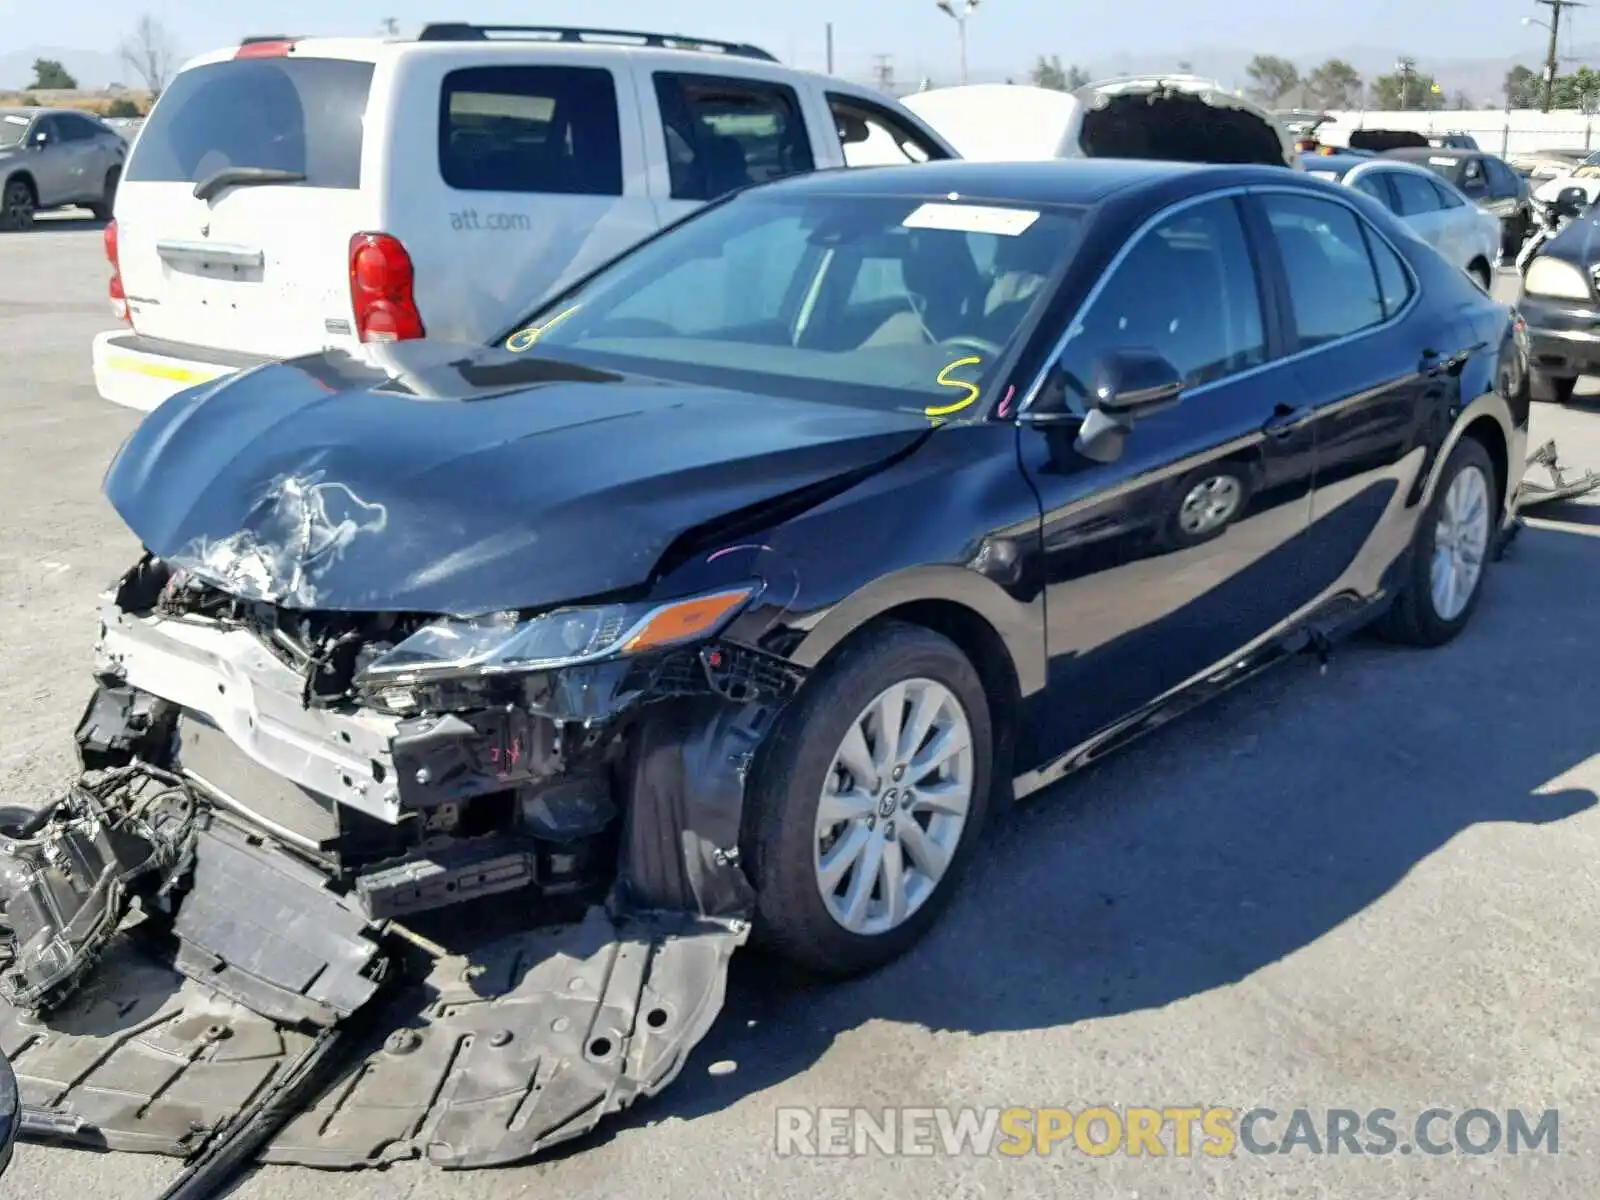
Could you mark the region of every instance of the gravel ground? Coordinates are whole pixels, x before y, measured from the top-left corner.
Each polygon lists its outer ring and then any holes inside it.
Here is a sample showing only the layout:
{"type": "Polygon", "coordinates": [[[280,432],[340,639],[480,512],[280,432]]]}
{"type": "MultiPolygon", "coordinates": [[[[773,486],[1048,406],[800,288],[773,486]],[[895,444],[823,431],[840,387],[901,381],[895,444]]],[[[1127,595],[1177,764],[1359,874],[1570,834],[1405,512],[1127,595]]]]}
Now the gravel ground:
{"type": "MultiPolygon", "coordinates": [[[[1590,880],[1600,849],[1600,726],[1579,699],[1600,672],[1592,599],[1600,593],[1599,508],[1573,508],[1528,530],[1492,577],[1475,625],[1447,650],[1412,654],[1361,642],[1342,648],[1324,676],[1308,663],[1266,677],[1023,808],[997,830],[986,858],[933,936],[909,958],[872,978],[832,989],[799,990],[754,955],[737,964],[728,1011],[675,1087],[572,1152],[524,1169],[453,1176],[405,1165],[383,1176],[260,1170],[236,1194],[258,1200],[312,1188],[328,1200],[372,1194],[473,1198],[537,1192],[575,1200],[656,1197],[1009,1196],[1385,1199],[1600,1195],[1600,1024],[1593,1019],[1600,974],[1600,901],[1590,880]],[[1560,1110],[1560,1154],[1117,1156],[778,1158],[773,1147],[778,1106],[1096,1105],[1396,1109],[1401,1129],[1426,1108],[1560,1110]]],[[[59,222],[0,240],[0,482],[0,793],[34,803],[69,778],[69,731],[85,700],[94,596],[137,549],[97,494],[104,465],[138,418],[98,401],[88,377],[88,338],[106,323],[99,236],[91,222],[59,222]]],[[[152,1196],[177,1168],[169,1161],[22,1146],[4,1183],[7,1197],[152,1196]]],[[[1580,407],[1538,412],[1536,437],[1557,436],[1569,460],[1600,465],[1600,420],[1580,407]]]]}

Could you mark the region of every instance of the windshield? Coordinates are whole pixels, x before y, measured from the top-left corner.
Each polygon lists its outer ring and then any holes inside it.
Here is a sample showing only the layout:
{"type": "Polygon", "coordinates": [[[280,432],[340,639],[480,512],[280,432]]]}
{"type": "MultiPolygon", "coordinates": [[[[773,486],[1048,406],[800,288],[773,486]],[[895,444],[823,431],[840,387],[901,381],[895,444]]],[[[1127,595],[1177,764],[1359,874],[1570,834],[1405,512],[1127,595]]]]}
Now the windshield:
{"type": "Polygon", "coordinates": [[[683,381],[787,396],[907,409],[940,416],[974,408],[1011,343],[1076,250],[1086,210],[860,195],[763,196],[757,191],[719,206],[645,244],[593,277],[587,284],[530,315],[502,342],[507,351],[552,353],[586,364],[683,381]]]}
{"type": "Polygon", "coordinates": [[[20,144],[30,124],[31,117],[24,113],[0,111],[0,148],[10,148],[20,144]]]}

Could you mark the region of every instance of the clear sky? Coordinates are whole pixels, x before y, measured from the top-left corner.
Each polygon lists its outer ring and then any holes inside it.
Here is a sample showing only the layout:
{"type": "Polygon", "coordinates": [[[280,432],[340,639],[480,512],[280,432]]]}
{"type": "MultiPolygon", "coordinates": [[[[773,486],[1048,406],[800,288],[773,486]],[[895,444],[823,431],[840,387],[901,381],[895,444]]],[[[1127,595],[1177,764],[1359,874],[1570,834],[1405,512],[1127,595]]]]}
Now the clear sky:
{"type": "MultiPolygon", "coordinates": [[[[823,66],[826,22],[835,25],[836,64],[841,73],[861,73],[875,54],[893,53],[898,75],[955,64],[956,25],[927,0],[596,0],[567,4],[538,0],[225,0],[0,0],[0,25],[13,47],[52,46],[110,52],[141,11],[160,18],[185,53],[228,44],[244,34],[372,33],[386,17],[394,17],[408,33],[426,20],[577,21],[590,25],[658,29],[757,42],[796,66],[823,66]]],[[[970,62],[975,69],[1022,70],[1041,52],[1092,68],[1096,58],[1137,50],[1153,53],[1215,47],[1301,56],[1353,45],[1406,48],[1422,57],[1494,57],[1538,48],[1540,31],[1520,26],[1522,15],[1549,16],[1531,0],[1240,0],[1219,4],[1196,0],[983,0],[969,24],[970,62]]],[[[1600,35],[1600,12],[1579,7],[1564,14],[1581,41],[1600,35]]]]}

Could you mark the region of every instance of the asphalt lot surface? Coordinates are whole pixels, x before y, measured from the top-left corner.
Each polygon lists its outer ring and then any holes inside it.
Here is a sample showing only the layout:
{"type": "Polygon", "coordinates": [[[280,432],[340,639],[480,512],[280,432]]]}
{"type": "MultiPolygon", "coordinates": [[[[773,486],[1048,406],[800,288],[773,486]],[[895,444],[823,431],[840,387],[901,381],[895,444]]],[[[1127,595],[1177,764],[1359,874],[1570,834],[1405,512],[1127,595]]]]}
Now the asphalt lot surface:
{"type": "MultiPolygon", "coordinates": [[[[326,1200],[374,1194],[463,1198],[535,1193],[573,1200],[749,1197],[1005,1196],[1381,1200],[1600,1195],[1600,899],[1592,882],[1600,850],[1600,720],[1589,706],[1599,674],[1600,507],[1572,508],[1527,530],[1492,575],[1475,623],[1455,645],[1436,652],[1404,652],[1362,640],[1340,648],[1324,676],[1309,661],[1267,676],[1018,810],[995,831],[982,864],[929,940],[899,965],[849,986],[800,988],[754,954],[736,963],[728,1010],[675,1086],[563,1156],[519,1170],[447,1175],[412,1164],[378,1175],[259,1170],[235,1194],[257,1200],[313,1189],[326,1200]],[[778,1158],[773,1147],[778,1106],[1063,1105],[1075,1110],[1096,1104],[1230,1107],[1396,1109],[1402,1126],[1426,1108],[1560,1110],[1560,1154],[1165,1156],[977,1158],[778,1158]]],[[[99,235],[92,222],[60,222],[0,241],[0,796],[37,804],[71,776],[70,732],[87,696],[94,597],[138,549],[97,492],[105,464],[139,417],[99,401],[89,380],[89,339],[108,323],[99,235]]],[[[178,1170],[173,1161],[21,1146],[3,1189],[14,1200],[153,1196],[178,1170]]],[[[1554,435],[1573,464],[1600,466],[1600,417],[1578,406],[1537,412],[1535,440],[1554,435]]]]}

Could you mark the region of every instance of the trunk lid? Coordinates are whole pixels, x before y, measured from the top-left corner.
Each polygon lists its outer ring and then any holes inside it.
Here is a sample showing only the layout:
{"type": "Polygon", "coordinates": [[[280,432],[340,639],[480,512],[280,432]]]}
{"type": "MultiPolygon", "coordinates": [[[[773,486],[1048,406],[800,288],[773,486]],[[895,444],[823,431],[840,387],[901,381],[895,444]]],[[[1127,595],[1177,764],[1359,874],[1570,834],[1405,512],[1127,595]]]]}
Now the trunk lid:
{"type": "Polygon", "coordinates": [[[204,63],[179,72],[140,131],[117,200],[120,266],[133,326],[143,336],[271,356],[298,354],[353,341],[349,272],[349,238],[363,227],[373,207],[361,190],[364,115],[374,70],[372,61],[286,55],[244,57],[204,63]],[[209,190],[197,187],[221,171],[254,168],[259,176],[209,190]]]}

